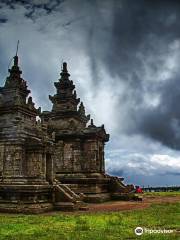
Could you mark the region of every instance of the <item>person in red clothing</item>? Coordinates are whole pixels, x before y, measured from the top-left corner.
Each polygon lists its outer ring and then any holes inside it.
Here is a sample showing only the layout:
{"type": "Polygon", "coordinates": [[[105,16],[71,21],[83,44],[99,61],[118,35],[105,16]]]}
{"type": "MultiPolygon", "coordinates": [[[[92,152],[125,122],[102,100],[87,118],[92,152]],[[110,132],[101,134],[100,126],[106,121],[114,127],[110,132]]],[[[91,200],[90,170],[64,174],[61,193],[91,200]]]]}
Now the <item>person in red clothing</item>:
{"type": "Polygon", "coordinates": [[[143,193],[143,191],[141,187],[140,186],[136,186],[136,193],[143,193]]]}

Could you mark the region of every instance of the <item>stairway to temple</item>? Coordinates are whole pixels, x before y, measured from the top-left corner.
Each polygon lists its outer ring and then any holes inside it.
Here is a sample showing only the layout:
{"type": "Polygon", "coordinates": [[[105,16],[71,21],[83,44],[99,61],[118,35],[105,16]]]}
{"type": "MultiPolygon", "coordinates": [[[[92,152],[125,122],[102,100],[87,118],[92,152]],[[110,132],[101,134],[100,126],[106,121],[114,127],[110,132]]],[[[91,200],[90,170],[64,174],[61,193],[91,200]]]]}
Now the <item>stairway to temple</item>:
{"type": "Polygon", "coordinates": [[[133,185],[125,185],[122,181],[122,179],[117,177],[112,177],[111,175],[111,191],[112,191],[111,195],[111,199],[114,200],[127,200],[142,201],[142,197],[141,197],[136,194],[135,195],[135,190],[133,185]]]}
{"type": "Polygon", "coordinates": [[[83,194],[81,194],[79,195],[74,192],[66,185],[61,183],[56,180],[53,185],[54,202],[54,206],[55,210],[67,211],[82,210],[88,210],[88,209],[87,205],[83,202],[83,194]]]}

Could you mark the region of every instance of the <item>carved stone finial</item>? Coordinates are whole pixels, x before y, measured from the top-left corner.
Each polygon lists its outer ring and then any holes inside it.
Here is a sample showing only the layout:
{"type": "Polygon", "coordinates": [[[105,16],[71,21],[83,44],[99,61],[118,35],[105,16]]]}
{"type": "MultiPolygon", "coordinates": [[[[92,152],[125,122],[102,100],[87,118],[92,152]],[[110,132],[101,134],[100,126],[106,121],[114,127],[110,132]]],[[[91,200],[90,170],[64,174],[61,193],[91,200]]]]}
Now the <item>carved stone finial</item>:
{"type": "Polygon", "coordinates": [[[94,124],[93,119],[90,120],[90,126],[89,124],[88,128],[96,128],[96,126],[94,124]]]}
{"type": "Polygon", "coordinates": [[[33,101],[32,102],[32,97],[30,95],[28,98],[28,104],[30,108],[34,108],[34,104],[35,105],[33,101]]]}
{"type": "Polygon", "coordinates": [[[28,104],[32,104],[32,97],[30,95],[28,99],[28,104]]]}
{"type": "Polygon", "coordinates": [[[14,56],[14,66],[18,66],[18,56],[16,56],[18,55],[14,56]]]}
{"type": "Polygon", "coordinates": [[[29,90],[27,90],[26,82],[21,78],[22,71],[20,69],[18,63],[18,56],[16,55],[14,57],[13,56],[14,62],[11,68],[9,69],[8,70],[10,74],[6,79],[5,86],[6,87],[11,88],[11,87],[15,88],[13,87],[21,88],[25,91],[29,92],[29,90]]]}
{"type": "Polygon", "coordinates": [[[63,72],[67,72],[67,63],[65,62],[63,62],[63,72]]]}
{"type": "Polygon", "coordinates": [[[76,89],[75,91],[74,89],[74,93],[75,99],[77,96],[76,89]]]}
{"type": "Polygon", "coordinates": [[[67,68],[67,63],[65,62],[63,62],[63,67],[61,73],[60,73],[62,81],[63,80],[69,80],[70,73],[69,75],[67,68]]]}
{"type": "Polygon", "coordinates": [[[17,56],[19,44],[19,39],[17,43],[16,55],[14,57],[14,66],[18,66],[18,54],[17,56]]]}
{"type": "Polygon", "coordinates": [[[84,115],[85,113],[85,108],[83,104],[83,102],[81,102],[79,108],[79,110],[80,114],[84,115]]]}

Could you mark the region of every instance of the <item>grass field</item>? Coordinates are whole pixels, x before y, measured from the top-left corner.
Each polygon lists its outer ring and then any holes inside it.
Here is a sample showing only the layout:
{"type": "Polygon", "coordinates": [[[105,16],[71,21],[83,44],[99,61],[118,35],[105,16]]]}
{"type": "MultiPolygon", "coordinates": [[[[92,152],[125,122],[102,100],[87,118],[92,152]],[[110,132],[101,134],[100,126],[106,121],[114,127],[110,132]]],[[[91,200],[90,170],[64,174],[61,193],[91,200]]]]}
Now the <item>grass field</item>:
{"type": "Polygon", "coordinates": [[[165,196],[163,197],[170,196],[180,196],[180,191],[178,192],[146,192],[142,195],[147,196],[152,196],[154,197],[159,196],[163,196],[161,197],[165,196]]]}
{"type": "Polygon", "coordinates": [[[180,203],[168,203],[164,204],[154,204],[150,207],[146,209],[140,210],[128,211],[109,213],[95,213],[69,214],[59,212],[53,215],[12,215],[0,214],[0,240],[73,240],[102,240],[141,239],[180,239],[180,235],[176,233],[166,234],[148,234],[146,233],[140,236],[135,236],[134,229],[138,226],[145,227],[151,229],[180,229],[180,203]]]}

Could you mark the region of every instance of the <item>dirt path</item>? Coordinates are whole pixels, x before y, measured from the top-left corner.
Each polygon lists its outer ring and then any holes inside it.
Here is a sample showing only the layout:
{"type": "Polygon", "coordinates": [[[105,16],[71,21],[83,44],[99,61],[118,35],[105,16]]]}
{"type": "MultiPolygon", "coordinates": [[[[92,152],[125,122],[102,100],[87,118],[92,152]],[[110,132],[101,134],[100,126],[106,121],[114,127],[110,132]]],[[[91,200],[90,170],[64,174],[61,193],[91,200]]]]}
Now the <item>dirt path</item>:
{"type": "MultiPolygon", "coordinates": [[[[101,212],[108,212],[121,211],[130,210],[128,211],[139,209],[143,209],[149,207],[153,203],[173,203],[180,202],[180,196],[172,196],[168,197],[164,196],[163,197],[157,196],[150,197],[152,196],[150,196],[146,197],[148,196],[144,197],[142,202],[130,201],[112,201],[103,203],[95,204],[88,204],[88,207],[89,209],[85,211],[79,211],[67,212],[53,211],[44,213],[40,213],[40,215],[59,215],[60,213],[67,214],[77,214],[77,215],[81,214],[101,212]]],[[[7,213],[0,213],[1,216],[1,214],[10,215],[15,215],[17,214],[7,213]]]]}
{"type": "Polygon", "coordinates": [[[89,204],[89,210],[86,212],[102,212],[117,211],[130,210],[139,209],[143,209],[148,207],[153,203],[171,203],[180,202],[180,196],[168,197],[162,197],[156,196],[158,197],[144,197],[142,202],[129,201],[119,201],[107,202],[99,204],[89,204]]]}

